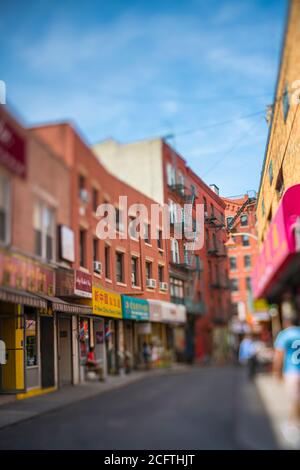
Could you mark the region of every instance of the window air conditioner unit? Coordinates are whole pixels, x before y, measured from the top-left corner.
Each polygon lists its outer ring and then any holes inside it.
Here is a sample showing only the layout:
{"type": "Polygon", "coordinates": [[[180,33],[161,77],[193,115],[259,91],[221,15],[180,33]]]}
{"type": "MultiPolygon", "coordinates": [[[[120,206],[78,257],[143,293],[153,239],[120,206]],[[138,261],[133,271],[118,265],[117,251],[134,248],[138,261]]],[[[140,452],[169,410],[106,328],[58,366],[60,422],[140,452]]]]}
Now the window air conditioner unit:
{"type": "Polygon", "coordinates": [[[147,278],[146,285],[147,287],[154,288],[156,287],[156,280],[151,278],[149,278],[148,280],[147,278]]]}
{"type": "Polygon", "coordinates": [[[102,273],[102,263],[99,261],[94,261],[93,265],[93,269],[95,273],[100,274],[102,273]]]}
{"type": "Polygon", "coordinates": [[[165,291],[169,290],[168,289],[168,283],[164,282],[160,282],[160,290],[165,291]]]}

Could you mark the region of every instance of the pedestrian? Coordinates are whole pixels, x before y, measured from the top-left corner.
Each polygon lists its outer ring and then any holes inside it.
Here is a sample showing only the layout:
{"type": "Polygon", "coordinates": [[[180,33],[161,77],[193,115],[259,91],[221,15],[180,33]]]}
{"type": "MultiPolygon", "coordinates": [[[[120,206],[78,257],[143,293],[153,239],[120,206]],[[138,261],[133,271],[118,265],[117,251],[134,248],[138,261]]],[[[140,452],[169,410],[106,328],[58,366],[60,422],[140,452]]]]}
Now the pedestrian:
{"type": "Polygon", "coordinates": [[[257,367],[257,359],[256,355],[255,342],[250,334],[247,334],[240,344],[239,353],[239,361],[241,365],[247,366],[248,374],[249,379],[253,379],[255,375],[257,367]]]}
{"type": "Polygon", "coordinates": [[[149,363],[150,356],[151,354],[150,349],[146,341],[145,343],[144,341],[143,345],[143,349],[142,351],[144,363],[146,369],[149,369],[150,364],[149,363]]]}
{"type": "Polygon", "coordinates": [[[293,309],[283,311],[283,329],[278,335],[275,342],[275,350],[273,368],[275,374],[284,381],[289,402],[290,410],[289,418],[283,429],[284,434],[287,440],[296,445],[300,445],[300,330],[297,312],[293,309]]]}

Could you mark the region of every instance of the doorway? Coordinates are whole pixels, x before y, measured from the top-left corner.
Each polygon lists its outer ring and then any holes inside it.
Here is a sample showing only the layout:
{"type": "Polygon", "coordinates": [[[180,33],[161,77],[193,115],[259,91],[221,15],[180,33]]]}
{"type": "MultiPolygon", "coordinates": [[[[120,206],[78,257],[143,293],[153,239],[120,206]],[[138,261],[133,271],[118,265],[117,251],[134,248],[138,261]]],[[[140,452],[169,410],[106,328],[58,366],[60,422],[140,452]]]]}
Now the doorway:
{"type": "Polygon", "coordinates": [[[59,385],[68,385],[72,383],[72,335],[71,318],[61,317],[58,320],[58,367],[59,385]]]}
{"type": "Polygon", "coordinates": [[[41,354],[41,384],[43,388],[52,387],[55,385],[54,358],[54,321],[53,317],[41,316],[40,319],[41,354]]]}

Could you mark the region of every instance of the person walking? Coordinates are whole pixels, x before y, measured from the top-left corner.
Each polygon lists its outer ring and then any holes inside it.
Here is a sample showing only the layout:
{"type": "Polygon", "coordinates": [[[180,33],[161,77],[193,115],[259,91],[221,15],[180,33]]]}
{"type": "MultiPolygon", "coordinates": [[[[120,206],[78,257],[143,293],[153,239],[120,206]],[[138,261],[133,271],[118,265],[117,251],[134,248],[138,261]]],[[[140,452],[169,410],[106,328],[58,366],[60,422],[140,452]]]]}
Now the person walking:
{"type": "Polygon", "coordinates": [[[277,336],[274,347],[275,347],[273,369],[274,373],[279,379],[284,380],[286,390],[290,405],[290,413],[288,421],[283,428],[283,432],[287,440],[300,447],[300,330],[297,312],[292,308],[283,311],[283,325],[284,329],[277,336]]]}

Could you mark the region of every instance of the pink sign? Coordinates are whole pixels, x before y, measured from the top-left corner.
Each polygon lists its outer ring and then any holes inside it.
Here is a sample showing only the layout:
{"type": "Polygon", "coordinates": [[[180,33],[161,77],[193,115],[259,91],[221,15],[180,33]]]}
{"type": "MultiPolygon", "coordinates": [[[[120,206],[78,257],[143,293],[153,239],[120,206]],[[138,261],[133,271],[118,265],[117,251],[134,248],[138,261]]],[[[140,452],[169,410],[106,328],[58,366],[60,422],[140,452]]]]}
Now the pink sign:
{"type": "Polygon", "coordinates": [[[272,284],[283,271],[296,252],[296,245],[295,230],[297,219],[300,215],[300,183],[287,189],[284,194],[274,217],[271,223],[266,236],[261,253],[259,254],[252,276],[253,293],[255,298],[264,297],[272,284]]]}
{"type": "Polygon", "coordinates": [[[26,161],[25,140],[16,131],[4,118],[0,116],[0,163],[6,166],[9,170],[13,172],[19,176],[24,178],[26,174],[26,161]]]}
{"type": "Polygon", "coordinates": [[[75,273],[75,294],[83,297],[92,298],[92,278],[91,274],[83,272],[83,271],[76,270],[75,273]]]}

